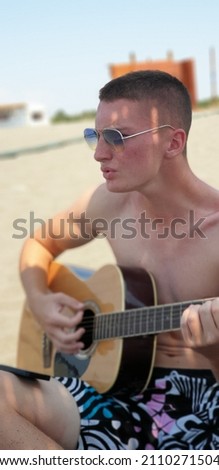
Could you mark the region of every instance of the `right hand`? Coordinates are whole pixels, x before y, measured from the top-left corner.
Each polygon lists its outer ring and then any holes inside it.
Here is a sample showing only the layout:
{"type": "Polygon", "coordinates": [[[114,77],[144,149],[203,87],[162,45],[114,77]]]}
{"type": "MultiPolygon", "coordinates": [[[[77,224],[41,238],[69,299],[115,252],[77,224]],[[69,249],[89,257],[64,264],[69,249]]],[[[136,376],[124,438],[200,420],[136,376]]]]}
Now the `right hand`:
{"type": "Polygon", "coordinates": [[[31,309],[33,312],[35,317],[40,324],[47,335],[52,342],[56,350],[68,354],[76,354],[84,347],[84,343],[80,340],[85,331],[85,329],[81,327],[77,328],[81,322],[83,317],[83,304],[75,299],[63,293],[57,293],[49,292],[47,293],[38,293],[36,297],[32,301],[31,309]]]}

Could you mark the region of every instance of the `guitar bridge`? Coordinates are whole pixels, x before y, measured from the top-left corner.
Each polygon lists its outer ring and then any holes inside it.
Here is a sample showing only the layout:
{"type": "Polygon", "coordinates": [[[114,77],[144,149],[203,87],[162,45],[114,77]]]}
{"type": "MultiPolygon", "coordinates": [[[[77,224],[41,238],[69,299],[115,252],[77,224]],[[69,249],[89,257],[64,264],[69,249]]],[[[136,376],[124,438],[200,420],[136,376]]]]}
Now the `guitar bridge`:
{"type": "Polygon", "coordinates": [[[44,333],[42,339],[42,351],[43,367],[45,368],[49,368],[51,367],[52,351],[52,343],[46,334],[47,333],[44,333]]]}

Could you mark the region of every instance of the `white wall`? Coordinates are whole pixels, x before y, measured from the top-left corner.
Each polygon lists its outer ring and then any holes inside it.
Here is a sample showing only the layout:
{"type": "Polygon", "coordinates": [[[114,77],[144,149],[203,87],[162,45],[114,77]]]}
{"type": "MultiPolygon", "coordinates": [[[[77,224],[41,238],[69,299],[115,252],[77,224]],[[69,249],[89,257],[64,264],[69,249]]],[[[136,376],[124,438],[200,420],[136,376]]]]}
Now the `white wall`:
{"type": "Polygon", "coordinates": [[[28,104],[23,107],[13,109],[6,111],[5,118],[1,116],[1,109],[0,112],[0,128],[9,128],[29,126],[35,126],[44,125],[48,124],[48,119],[44,107],[40,105],[33,105],[28,104]]]}

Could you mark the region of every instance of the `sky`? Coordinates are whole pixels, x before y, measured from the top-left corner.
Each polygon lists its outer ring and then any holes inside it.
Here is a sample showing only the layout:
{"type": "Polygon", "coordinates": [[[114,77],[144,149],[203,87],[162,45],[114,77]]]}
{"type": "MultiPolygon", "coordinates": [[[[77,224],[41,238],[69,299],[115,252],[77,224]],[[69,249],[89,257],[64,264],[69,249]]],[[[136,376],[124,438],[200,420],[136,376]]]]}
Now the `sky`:
{"type": "Polygon", "coordinates": [[[213,49],[216,55],[216,71],[217,93],[219,95],[219,0],[60,0],[0,0],[0,65],[0,104],[21,102],[42,103],[50,116],[61,109],[70,114],[78,114],[84,111],[97,109],[99,89],[110,80],[109,64],[128,63],[130,54],[134,53],[137,61],[151,60],[165,60],[168,50],[173,52],[174,60],[193,59],[195,63],[195,72],[198,100],[208,99],[211,95],[209,56],[209,51],[213,49]]]}

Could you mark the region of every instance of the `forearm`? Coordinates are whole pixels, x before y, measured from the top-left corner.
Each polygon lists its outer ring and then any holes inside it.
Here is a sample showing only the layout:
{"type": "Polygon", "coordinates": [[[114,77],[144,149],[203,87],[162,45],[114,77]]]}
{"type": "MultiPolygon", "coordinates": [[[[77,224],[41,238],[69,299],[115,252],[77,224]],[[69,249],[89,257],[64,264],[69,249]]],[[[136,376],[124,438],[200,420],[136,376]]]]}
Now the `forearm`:
{"type": "Polygon", "coordinates": [[[40,243],[34,239],[29,239],[25,242],[20,258],[20,275],[22,283],[29,301],[31,301],[35,296],[48,291],[47,281],[48,277],[48,272],[50,264],[53,259],[53,255],[40,243]]]}
{"type": "Polygon", "coordinates": [[[26,242],[22,251],[20,261],[20,270],[21,278],[26,294],[28,305],[36,320],[41,326],[53,343],[56,349],[71,354],[75,354],[85,346],[80,340],[81,336],[85,331],[81,328],[76,327],[81,323],[83,314],[83,304],[75,299],[71,296],[67,295],[63,292],[54,292],[48,288],[48,274],[50,265],[54,258],[50,250],[45,248],[41,243],[34,239],[31,239],[26,242]],[[73,310],[75,314],[72,315],[73,310]]]}

